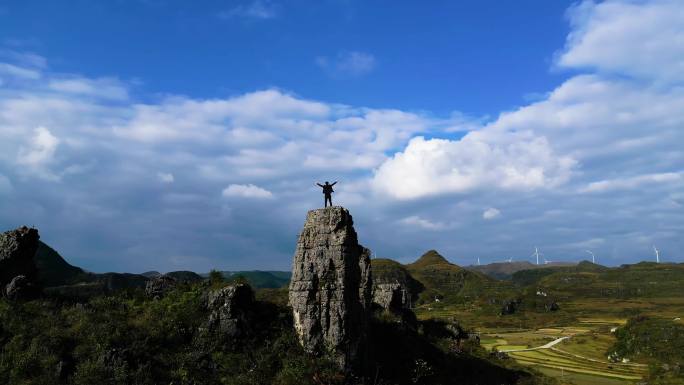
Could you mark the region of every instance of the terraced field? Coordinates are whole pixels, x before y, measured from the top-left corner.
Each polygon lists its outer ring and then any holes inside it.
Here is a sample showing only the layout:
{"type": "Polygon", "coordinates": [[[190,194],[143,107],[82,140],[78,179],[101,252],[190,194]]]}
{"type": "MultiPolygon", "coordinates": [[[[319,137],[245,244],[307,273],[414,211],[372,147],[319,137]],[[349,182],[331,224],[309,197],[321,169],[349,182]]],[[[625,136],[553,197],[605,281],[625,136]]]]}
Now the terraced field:
{"type": "Polygon", "coordinates": [[[647,366],[637,363],[611,363],[605,358],[605,353],[614,340],[609,330],[614,326],[620,324],[622,320],[612,319],[608,320],[586,319],[577,326],[548,328],[526,331],[502,332],[484,335],[481,342],[485,348],[506,351],[509,356],[522,364],[531,366],[553,377],[557,377],[565,384],[589,385],[602,384],[634,384],[646,374],[647,366]],[[543,346],[562,337],[570,337],[546,349],[543,346]]]}
{"type": "Polygon", "coordinates": [[[512,352],[508,354],[520,363],[547,368],[556,369],[561,369],[567,372],[572,372],[623,380],[628,380],[632,381],[641,379],[645,372],[647,367],[630,364],[617,364],[588,359],[584,357],[579,356],[554,348],[529,351],[512,352]]]}

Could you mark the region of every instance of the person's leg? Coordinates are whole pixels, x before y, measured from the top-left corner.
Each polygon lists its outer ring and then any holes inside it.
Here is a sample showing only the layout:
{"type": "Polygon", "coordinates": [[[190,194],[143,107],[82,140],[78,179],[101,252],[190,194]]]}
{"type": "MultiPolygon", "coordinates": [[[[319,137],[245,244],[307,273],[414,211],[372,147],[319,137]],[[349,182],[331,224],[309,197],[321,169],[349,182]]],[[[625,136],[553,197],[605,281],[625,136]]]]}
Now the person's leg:
{"type": "Polygon", "coordinates": [[[328,201],[330,204],[331,207],[332,205],[331,197],[330,195],[326,195],[325,198],[325,207],[328,207],[328,201]]]}

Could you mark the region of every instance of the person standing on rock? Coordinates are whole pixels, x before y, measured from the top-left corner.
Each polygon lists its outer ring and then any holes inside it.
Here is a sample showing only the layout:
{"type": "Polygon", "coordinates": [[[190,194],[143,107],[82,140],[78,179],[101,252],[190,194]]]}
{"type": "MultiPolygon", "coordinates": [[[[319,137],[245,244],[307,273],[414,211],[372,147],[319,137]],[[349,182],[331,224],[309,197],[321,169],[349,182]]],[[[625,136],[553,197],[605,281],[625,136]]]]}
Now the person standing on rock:
{"type": "Polygon", "coordinates": [[[331,207],[333,206],[331,196],[332,198],[332,193],[334,192],[333,187],[337,182],[338,181],[334,181],[331,185],[327,180],[324,185],[319,184],[321,183],[316,183],[317,185],[323,189],[323,191],[325,202],[325,207],[328,207],[328,203],[329,201],[331,207]]]}

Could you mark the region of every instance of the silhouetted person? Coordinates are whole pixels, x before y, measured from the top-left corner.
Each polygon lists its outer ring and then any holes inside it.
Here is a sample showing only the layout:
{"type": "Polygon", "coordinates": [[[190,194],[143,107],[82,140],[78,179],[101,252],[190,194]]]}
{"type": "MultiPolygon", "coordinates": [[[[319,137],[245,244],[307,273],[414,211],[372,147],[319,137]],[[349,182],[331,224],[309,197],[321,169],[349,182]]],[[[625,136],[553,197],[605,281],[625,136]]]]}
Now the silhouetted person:
{"type": "Polygon", "coordinates": [[[321,183],[315,183],[323,189],[323,193],[325,198],[325,207],[327,207],[329,201],[331,208],[332,206],[332,200],[331,198],[333,191],[334,193],[333,186],[338,182],[336,181],[330,185],[328,181],[326,181],[324,185],[319,184],[321,183]]]}

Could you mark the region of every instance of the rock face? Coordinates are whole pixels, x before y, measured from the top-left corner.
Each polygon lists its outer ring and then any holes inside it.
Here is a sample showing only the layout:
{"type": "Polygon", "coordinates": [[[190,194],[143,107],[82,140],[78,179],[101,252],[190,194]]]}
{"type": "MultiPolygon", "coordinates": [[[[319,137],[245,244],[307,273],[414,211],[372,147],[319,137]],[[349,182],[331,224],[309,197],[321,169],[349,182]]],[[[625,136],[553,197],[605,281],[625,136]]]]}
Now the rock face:
{"type": "Polygon", "coordinates": [[[39,235],[37,230],[23,226],[23,227],[0,234],[0,285],[5,286],[15,277],[21,275],[25,276],[30,281],[34,281],[36,273],[36,267],[33,259],[39,245],[39,235]]]}
{"type": "Polygon", "coordinates": [[[366,361],[365,351],[369,324],[372,284],[370,258],[370,251],[358,244],[356,232],[353,227],[352,217],[347,210],[341,207],[331,207],[309,211],[304,227],[299,237],[293,261],[293,272],[289,290],[289,301],[293,311],[294,325],[301,344],[310,353],[321,355],[329,355],[344,371],[355,371],[363,368],[366,361]]]}
{"type": "Polygon", "coordinates": [[[234,284],[209,293],[207,307],[210,311],[208,323],[208,329],[213,332],[217,332],[223,336],[231,338],[235,338],[249,333],[252,315],[252,310],[254,303],[254,293],[250,286],[246,284],[234,284]]]}
{"type": "Polygon", "coordinates": [[[394,283],[375,283],[373,290],[373,302],[381,306],[382,308],[393,311],[397,311],[403,309],[409,309],[411,305],[411,296],[406,287],[396,280],[394,283]]]}

